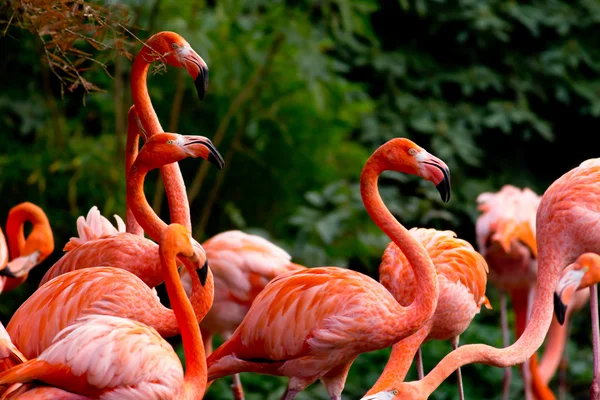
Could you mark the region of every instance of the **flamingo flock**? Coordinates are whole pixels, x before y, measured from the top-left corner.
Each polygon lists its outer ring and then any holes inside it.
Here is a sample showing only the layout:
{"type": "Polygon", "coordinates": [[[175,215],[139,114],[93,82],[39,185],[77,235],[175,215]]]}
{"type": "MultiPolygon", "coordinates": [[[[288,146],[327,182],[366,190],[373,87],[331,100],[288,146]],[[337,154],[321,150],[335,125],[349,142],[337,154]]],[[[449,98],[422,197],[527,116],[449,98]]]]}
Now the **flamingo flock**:
{"type": "MultiPolygon", "coordinates": [[[[482,193],[477,200],[481,214],[476,222],[477,248],[453,232],[422,227],[405,228],[386,207],[378,191],[378,177],[386,170],[417,176],[434,184],[445,203],[451,199],[450,171],[445,162],[407,138],[395,138],[381,145],[367,160],[360,177],[360,190],[365,209],[377,226],[392,240],[382,255],[378,281],[354,270],[328,266],[309,268],[295,263],[287,252],[263,238],[238,231],[222,232],[201,244],[192,238],[190,207],[178,162],[187,158],[201,158],[222,169],[225,161],[207,137],[163,132],[147,89],[147,73],[152,62],[160,61],[177,68],[185,68],[194,81],[200,100],[206,96],[209,67],[187,42],[175,32],[160,32],[148,39],[133,61],[131,84],[133,104],[129,110],[125,164],[126,194],[125,221],[116,215],[114,225],[95,207],[77,219],[76,234],[63,247],[64,255],[47,270],[36,291],[20,306],[6,326],[0,324],[0,399],[202,399],[209,385],[216,379],[233,375],[232,394],[238,400],[245,397],[239,373],[248,372],[289,377],[283,400],[291,400],[315,381],[322,381],[331,400],[341,400],[348,373],[355,359],[362,353],[392,347],[389,361],[363,400],[427,399],[451,373],[457,371],[459,398],[464,399],[460,367],[476,362],[505,368],[504,399],[509,397],[510,367],[521,364],[527,399],[555,399],[548,383],[558,367],[566,341],[569,315],[589,301],[592,310],[594,374],[590,392],[593,399],[600,399],[600,340],[596,282],[600,282],[600,159],[590,159],[560,177],[540,197],[531,190],[506,185],[496,193],[482,193]],[[504,349],[476,343],[458,346],[459,338],[483,307],[492,308],[485,291],[488,279],[499,289],[504,349]],[[144,193],[145,176],[153,169],[160,169],[165,184],[171,223],[167,224],[150,207],[144,193]],[[454,349],[425,376],[419,347],[430,340],[449,340],[454,349]],[[510,297],[516,316],[516,342],[509,344],[506,294],[510,297]],[[186,368],[166,338],[181,334],[186,368]],[[164,282],[171,309],[162,305],[154,288],[164,282]],[[404,382],[413,360],[417,365],[418,381],[404,382]],[[536,352],[548,335],[546,349],[539,365],[536,352]],[[212,351],[213,335],[220,335],[225,342],[212,351]]],[[[6,226],[7,243],[0,229],[0,292],[12,290],[26,279],[30,270],[44,261],[55,250],[50,221],[39,207],[26,201],[10,210],[6,226]],[[25,238],[25,222],[32,223],[31,232],[25,238]]]]}

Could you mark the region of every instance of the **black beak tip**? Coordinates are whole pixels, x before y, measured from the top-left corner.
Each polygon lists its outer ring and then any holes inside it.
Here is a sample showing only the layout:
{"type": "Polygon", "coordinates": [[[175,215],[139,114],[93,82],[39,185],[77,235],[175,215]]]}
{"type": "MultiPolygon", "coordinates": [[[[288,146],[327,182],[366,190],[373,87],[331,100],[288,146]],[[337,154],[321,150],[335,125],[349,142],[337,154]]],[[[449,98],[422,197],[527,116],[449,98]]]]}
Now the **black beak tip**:
{"type": "Polygon", "coordinates": [[[443,202],[448,202],[450,199],[450,190],[448,182],[445,180],[440,183],[440,184],[436,185],[436,188],[440,194],[441,198],[443,202]]]}
{"type": "Polygon", "coordinates": [[[208,264],[208,260],[206,260],[203,266],[199,269],[197,271],[198,276],[203,287],[206,283],[208,274],[208,268],[209,268],[208,264]]]}
{"type": "Polygon", "coordinates": [[[224,165],[224,161],[221,155],[217,152],[216,154],[212,152],[211,152],[208,157],[208,161],[213,164],[217,166],[219,169],[223,169],[224,165]]]}
{"type": "Polygon", "coordinates": [[[197,90],[199,99],[202,100],[204,99],[208,88],[208,68],[201,68],[199,73],[194,83],[197,90]]]}
{"type": "Polygon", "coordinates": [[[0,276],[2,276],[10,278],[17,278],[17,276],[16,276],[11,272],[9,268],[5,268],[1,270],[0,271],[0,276]]]}
{"type": "Polygon", "coordinates": [[[564,324],[567,308],[567,307],[561,300],[558,294],[554,293],[554,308],[555,314],[560,325],[564,324]]]}

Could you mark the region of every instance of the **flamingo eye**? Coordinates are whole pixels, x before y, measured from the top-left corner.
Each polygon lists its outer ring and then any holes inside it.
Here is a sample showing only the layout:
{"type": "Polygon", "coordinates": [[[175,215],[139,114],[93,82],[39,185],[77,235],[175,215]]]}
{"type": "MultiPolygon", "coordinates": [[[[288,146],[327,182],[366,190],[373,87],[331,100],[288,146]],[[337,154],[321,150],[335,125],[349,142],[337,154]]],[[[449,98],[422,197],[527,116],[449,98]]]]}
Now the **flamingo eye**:
{"type": "Polygon", "coordinates": [[[175,43],[172,43],[171,46],[174,50],[175,49],[179,46],[175,43]]]}
{"type": "MultiPolygon", "coordinates": [[[[392,394],[395,395],[396,395],[400,392],[396,389],[394,389],[393,391],[392,389],[392,394]]],[[[410,149],[413,150],[415,149],[410,149]]]]}
{"type": "Polygon", "coordinates": [[[168,140],[166,143],[170,145],[174,143],[174,141],[172,140],[168,140]]]}
{"type": "Polygon", "coordinates": [[[408,150],[408,154],[410,155],[414,155],[413,156],[417,154],[417,150],[415,148],[411,148],[408,150]]]}

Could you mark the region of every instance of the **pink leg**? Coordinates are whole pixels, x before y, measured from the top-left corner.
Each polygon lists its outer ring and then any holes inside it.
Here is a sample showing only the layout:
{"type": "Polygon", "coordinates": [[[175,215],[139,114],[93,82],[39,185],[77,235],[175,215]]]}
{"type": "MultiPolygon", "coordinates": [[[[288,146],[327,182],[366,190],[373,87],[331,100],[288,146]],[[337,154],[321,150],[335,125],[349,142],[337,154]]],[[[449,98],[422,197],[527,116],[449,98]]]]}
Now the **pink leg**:
{"type": "Polygon", "coordinates": [[[418,350],[417,349],[416,359],[418,378],[420,380],[422,380],[424,376],[423,362],[422,359],[422,351],[420,346],[418,350]]]}
{"type": "MultiPolygon", "coordinates": [[[[459,396],[460,400],[464,400],[464,394],[462,378],[461,370],[459,367],[456,372],[457,372],[457,379],[459,390],[459,396]]],[[[454,337],[456,338],[451,339],[451,343],[455,351],[458,347],[459,343],[459,336],[454,337]]]]}
{"type": "Polygon", "coordinates": [[[590,392],[590,400],[599,400],[600,398],[600,339],[598,307],[598,292],[597,285],[590,286],[590,304],[592,324],[592,342],[594,358],[593,359],[593,372],[594,376],[590,392]]]}
{"type": "MultiPolygon", "coordinates": [[[[509,332],[507,316],[507,299],[506,292],[500,291],[500,308],[501,324],[503,343],[503,347],[508,347],[510,344],[509,332]]],[[[503,400],[509,400],[511,380],[512,378],[512,371],[511,367],[504,368],[503,395],[503,400]]]]}

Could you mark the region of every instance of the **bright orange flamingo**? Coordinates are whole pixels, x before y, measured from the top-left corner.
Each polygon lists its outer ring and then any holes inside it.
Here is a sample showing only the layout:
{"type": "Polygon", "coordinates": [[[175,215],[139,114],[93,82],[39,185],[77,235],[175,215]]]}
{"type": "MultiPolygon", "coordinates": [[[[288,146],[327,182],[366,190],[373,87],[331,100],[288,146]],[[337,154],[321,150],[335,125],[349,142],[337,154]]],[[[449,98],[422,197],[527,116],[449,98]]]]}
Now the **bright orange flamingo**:
{"type": "Polygon", "coordinates": [[[574,297],[576,291],[590,287],[590,304],[592,324],[592,341],[594,357],[593,360],[593,379],[592,386],[590,391],[592,399],[597,399],[600,394],[600,335],[598,309],[598,300],[597,283],[600,282],[600,255],[593,253],[584,253],[577,260],[562,271],[562,274],[556,286],[554,307],[559,323],[564,323],[567,307],[574,297]]]}
{"type": "MultiPolygon", "coordinates": [[[[117,267],[137,275],[142,270],[146,275],[139,275],[147,285],[150,279],[161,283],[160,271],[136,266],[140,264],[139,257],[156,266],[156,245],[147,239],[128,233],[118,233],[85,243],[67,253],[63,258],[71,257],[72,266],[70,274],[62,274],[44,284],[15,312],[7,328],[15,344],[29,358],[34,357],[44,350],[58,332],[65,327],[81,313],[87,313],[94,303],[113,315],[128,315],[133,311],[138,318],[149,318],[160,325],[154,325],[166,336],[177,334],[178,326],[174,313],[157,303],[154,311],[144,301],[158,301],[155,292],[146,287],[148,300],[144,300],[135,292],[131,293],[140,308],[131,310],[132,305],[120,301],[118,297],[111,297],[110,285],[99,285],[94,291],[81,286],[77,297],[68,282],[81,281],[87,276],[86,268],[101,266],[117,267]],[[120,303],[111,308],[103,308],[102,303],[108,301],[120,303]],[[148,314],[157,313],[162,316],[158,321],[154,315],[141,315],[145,307],[148,314]],[[66,290],[62,297],[57,294],[58,290],[66,290]],[[150,253],[139,253],[144,250],[150,253]]],[[[151,237],[167,226],[153,211],[144,197],[143,180],[148,171],[166,163],[172,163],[188,157],[199,157],[212,160],[219,164],[220,156],[208,139],[200,136],[184,136],[175,134],[163,133],[151,137],[141,150],[131,170],[127,189],[137,220],[151,237]]],[[[207,313],[206,293],[208,286],[206,279],[210,276],[207,264],[193,275],[191,301],[197,314],[203,316],[207,313]]],[[[204,250],[193,240],[199,258],[206,260],[204,250]]]]}
{"type": "Polygon", "coordinates": [[[393,399],[425,399],[456,369],[469,363],[482,363],[499,367],[507,367],[523,363],[540,347],[551,323],[553,312],[553,294],[562,270],[585,252],[600,253],[600,239],[597,227],[600,222],[600,159],[590,159],[558,178],[546,191],[542,197],[536,216],[536,235],[538,254],[538,277],[530,320],[521,336],[511,346],[499,349],[484,344],[465,345],[451,352],[427,375],[421,381],[400,383],[394,389],[393,399]]]}
{"type": "MultiPolygon", "coordinates": [[[[188,42],[176,33],[166,31],[157,33],[148,39],[135,57],[131,74],[131,90],[136,113],[143,127],[144,132],[150,137],[163,131],[156,113],[152,106],[147,86],[147,75],[151,62],[160,61],[175,67],[185,68],[195,81],[199,98],[203,99],[207,90],[208,80],[208,67],[204,61],[191,47],[188,42]]],[[[178,164],[161,166],[161,171],[167,195],[171,217],[171,221],[179,223],[191,230],[190,210],[184,183],[178,164]]],[[[133,230],[133,222],[129,221],[131,213],[126,217],[133,230]]]]}
{"type": "MultiPolygon", "coordinates": [[[[176,262],[177,255],[189,258],[195,269],[201,267],[202,260],[198,259],[189,231],[179,224],[172,224],[165,229],[160,239],[160,255],[167,292],[181,331],[186,361],[185,376],[178,356],[169,344],[151,327],[129,319],[105,315],[86,315],[76,320],[58,334],[50,347],[36,358],[18,365],[0,374],[0,384],[31,382],[35,380],[81,395],[99,399],[124,399],[128,398],[159,399],[201,399],[205,392],[207,380],[205,354],[199,327],[193,310],[179,279],[176,262]]],[[[212,302],[212,294],[205,299],[212,302]]],[[[130,273],[132,279],[139,279],[130,273]]],[[[125,274],[123,270],[113,269],[125,274]]],[[[145,285],[139,280],[140,287],[145,285]]]]}
{"type": "Polygon", "coordinates": [[[324,383],[331,399],[339,400],[352,362],[361,353],[387,347],[414,333],[433,315],[439,295],[435,268],[426,250],[393,216],[385,206],[379,194],[377,186],[378,176],[387,169],[417,175],[436,184],[445,202],[449,199],[450,180],[447,165],[407,139],[394,139],[379,147],[367,162],[361,175],[361,194],[367,210],[374,221],[402,250],[410,262],[416,278],[417,292],[422,293],[407,307],[400,305],[388,290],[371,278],[355,271],[333,267],[311,268],[282,274],[272,280],[256,298],[246,316],[230,339],[208,357],[208,381],[228,375],[248,371],[291,377],[284,399],[293,400],[298,393],[318,379],[324,383]]]}
{"type": "MultiPolygon", "coordinates": [[[[223,340],[228,340],[242,321],[256,297],[272,279],[284,272],[306,268],[291,262],[291,256],[282,249],[262,237],[235,230],[219,233],[202,244],[210,263],[210,268],[214,278],[215,291],[213,305],[200,325],[207,355],[212,352],[212,338],[215,333],[220,334],[223,340]]],[[[242,400],[244,396],[239,374],[234,374],[232,388],[235,399],[242,400]]],[[[191,281],[186,269],[181,269],[181,279],[187,294],[191,295],[191,281]]]]}
{"type": "Polygon", "coordinates": [[[47,217],[41,208],[29,202],[24,202],[10,209],[6,226],[8,241],[8,249],[4,236],[0,228],[0,292],[12,290],[26,280],[31,269],[46,259],[54,251],[54,242],[51,228],[47,217]],[[25,222],[30,222],[33,226],[30,234],[25,239],[24,232],[25,222]],[[12,260],[8,263],[9,249],[12,260]]]}
{"type": "MultiPolygon", "coordinates": [[[[388,397],[389,390],[393,390],[395,384],[403,381],[411,365],[413,359],[423,343],[429,340],[450,340],[455,349],[458,345],[459,335],[465,331],[474,317],[480,310],[482,304],[489,308],[490,305],[485,295],[488,268],[484,258],[467,241],[457,238],[453,231],[440,231],[433,229],[413,228],[408,232],[423,245],[429,254],[437,270],[439,286],[439,297],[434,316],[414,334],[393,345],[388,363],[379,379],[362,399],[383,400],[388,397]]],[[[391,292],[401,294],[395,298],[401,305],[407,305],[413,302],[416,296],[415,278],[407,258],[392,241],[385,250],[379,270],[381,283],[391,292]]],[[[423,376],[423,369],[420,357],[417,356],[417,368],[420,380],[423,376]]],[[[460,369],[458,377],[460,398],[464,399],[460,369]]]]}

